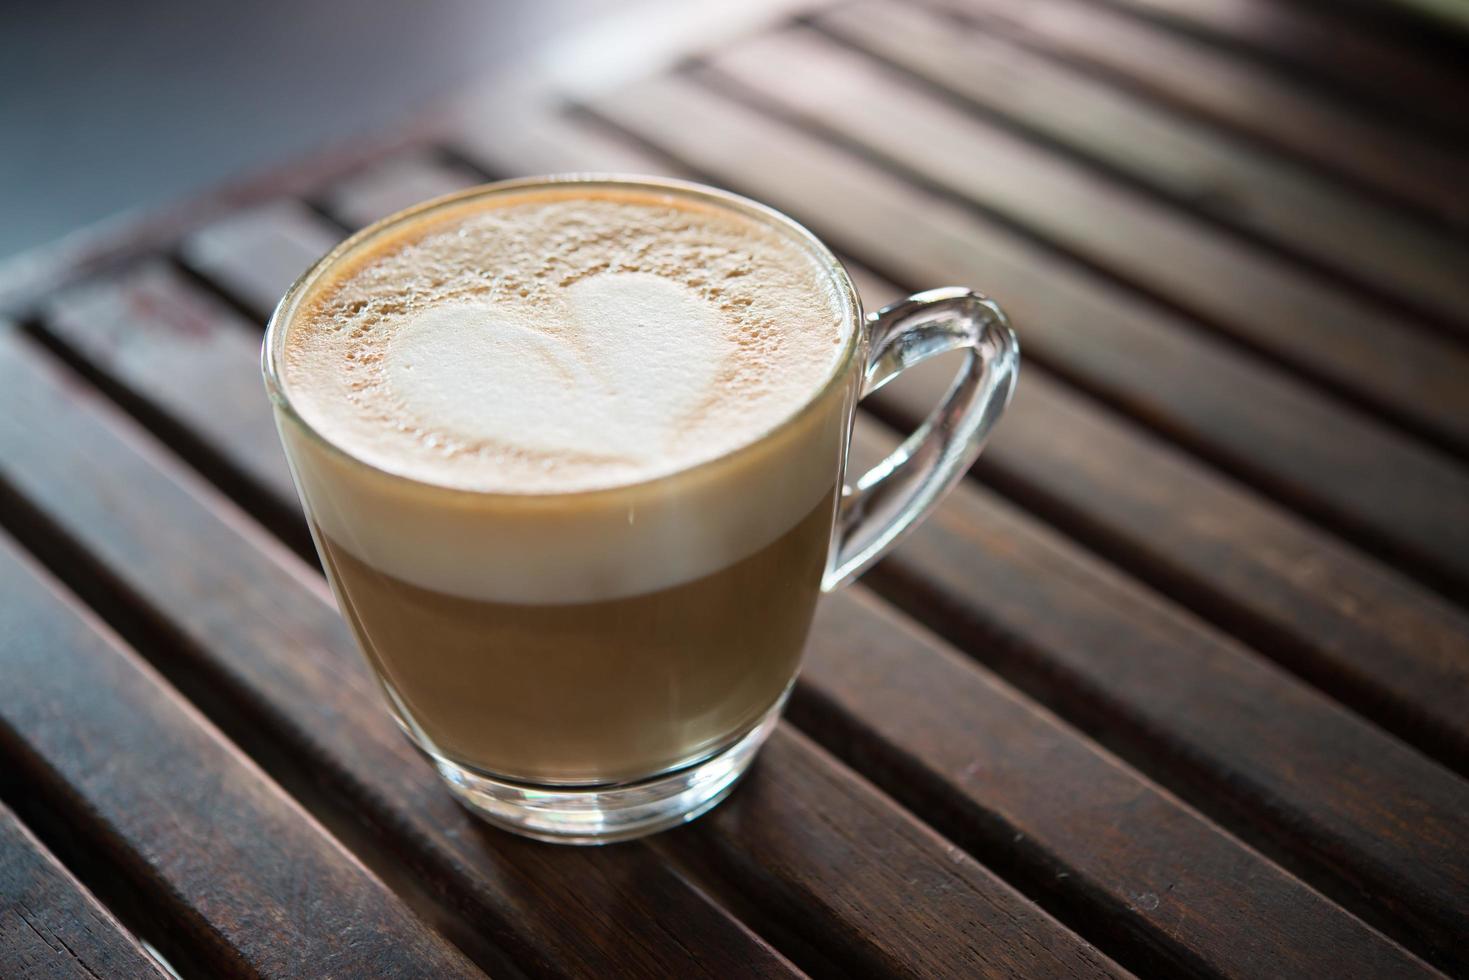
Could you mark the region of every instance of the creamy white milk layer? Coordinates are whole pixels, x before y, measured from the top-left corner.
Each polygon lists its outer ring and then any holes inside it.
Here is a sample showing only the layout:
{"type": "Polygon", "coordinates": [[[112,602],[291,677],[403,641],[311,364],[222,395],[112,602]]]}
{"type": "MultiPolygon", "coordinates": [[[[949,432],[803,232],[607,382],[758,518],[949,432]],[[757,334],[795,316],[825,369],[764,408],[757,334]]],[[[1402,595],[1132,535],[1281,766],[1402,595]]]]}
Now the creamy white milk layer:
{"type": "Polygon", "coordinates": [[[284,390],[303,420],[364,467],[309,440],[287,419],[282,426],[294,470],[319,528],[339,544],[393,577],[451,595],[516,602],[588,601],[647,592],[711,573],[763,547],[829,497],[835,481],[850,384],[838,385],[803,412],[828,382],[857,318],[820,258],[781,228],[730,209],[660,191],[570,185],[501,196],[450,208],[367,243],[314,283],[285,326],[281,359],[284,390]]]}

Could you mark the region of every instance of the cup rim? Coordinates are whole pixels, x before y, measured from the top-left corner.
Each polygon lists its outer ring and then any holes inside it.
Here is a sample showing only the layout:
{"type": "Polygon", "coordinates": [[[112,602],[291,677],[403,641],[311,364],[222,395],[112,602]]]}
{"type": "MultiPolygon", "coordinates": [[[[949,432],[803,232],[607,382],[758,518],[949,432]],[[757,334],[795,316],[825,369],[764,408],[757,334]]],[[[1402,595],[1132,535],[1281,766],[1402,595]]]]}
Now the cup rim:
{"type": "Polygon", "coordinates": [[[261,366],[267,392],[275,408],[319,446],[388,480],[415,487],[476,498],[513,500],[556,499],[629,491],[725,465],[757,450],[764,443],[800,422],[845,379],[863,339],[863,310],[851,276],[839,259],[813,232],[782,212],[745,196],[700,183],[676,178],[612,173],[580,172],[516,178],[482,184],[427,200],[382,218],[350,235],[307,268],[290,286],[268,319],[261,352],[261,366]],[[609,486],[560,491],[485,490],[451,486],[393,471],[359,456],[322,433],[297,411],[286,390],[279,363],[288,326],[303,299],[328,270],[371,241],[432,213],[476,199],[536,188],[581,185],[661,191],[705,201],[752,217],[788,234],[810,250],[833,278],[849,317],[849,331],[828,375],[814,391],[791,412],[760,433],[714,457],[649,478],[609,486]]]}

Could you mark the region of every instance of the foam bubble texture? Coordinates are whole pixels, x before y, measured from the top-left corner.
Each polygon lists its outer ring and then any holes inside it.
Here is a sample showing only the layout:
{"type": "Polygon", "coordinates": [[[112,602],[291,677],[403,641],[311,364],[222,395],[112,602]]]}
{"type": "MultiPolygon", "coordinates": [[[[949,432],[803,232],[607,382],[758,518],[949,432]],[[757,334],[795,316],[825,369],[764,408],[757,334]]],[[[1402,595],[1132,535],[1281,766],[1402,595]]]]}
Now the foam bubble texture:
{"type": "Polygon", "coordinates": [[[847,330],[842,305],[819,261],[792,238],[738,213],[647,192],[596,190],[529,193],[452,211],[390,237],[317,288],[287,328],[283,373],[286,390],[303,418],[334,442],[380,468],[452,488],[518,493],[599,489],[633,483],[686,468],[752,441],[798,409],[829,376],[847,330]]]}

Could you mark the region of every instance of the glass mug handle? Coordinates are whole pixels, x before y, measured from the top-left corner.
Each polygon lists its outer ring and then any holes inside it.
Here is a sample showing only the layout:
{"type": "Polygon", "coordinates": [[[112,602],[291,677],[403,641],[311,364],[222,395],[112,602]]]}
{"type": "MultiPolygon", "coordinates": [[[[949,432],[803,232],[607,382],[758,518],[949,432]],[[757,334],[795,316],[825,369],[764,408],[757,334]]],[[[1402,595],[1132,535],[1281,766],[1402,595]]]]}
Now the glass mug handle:
{"type": "Polygon", "coordinates": [[[1011,398],[1019,366],[1019,345],[1004,313],[994,301],[961,286],[923,291],[866,317],[868,356],[860,398],[866,398],[908,368],[942,352],[965,350],[968,358],[939,406],[895,451],[849,486],[844,482],[834,538],[834,560],[821,588],[829,592],[850,582],[879,559],[918,522],[925,518],[969,468],[1011,398]]]}

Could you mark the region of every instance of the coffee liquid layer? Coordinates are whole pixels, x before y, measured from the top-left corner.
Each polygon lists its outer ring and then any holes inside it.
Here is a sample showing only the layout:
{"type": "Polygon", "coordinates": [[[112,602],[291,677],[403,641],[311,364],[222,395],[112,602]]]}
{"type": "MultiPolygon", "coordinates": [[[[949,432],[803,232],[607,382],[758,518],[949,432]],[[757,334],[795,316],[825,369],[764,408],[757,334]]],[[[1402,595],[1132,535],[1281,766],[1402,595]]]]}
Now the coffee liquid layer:
{"type": "Polygon", "coordinates": [[[713,574],[634,597],[567,605],[523,605],[468,600],[410,586],[354,558],[329,538],[319,537],[344,610],[373,664],[407,716],[439,754],[492,775],[529,782],[590,783],[634,779],[677,766],[728,744],[744,734],[772,707],[795,674],[819,591],[831,521],[831,492],[809,514],[761,550],[713,574]]]}

